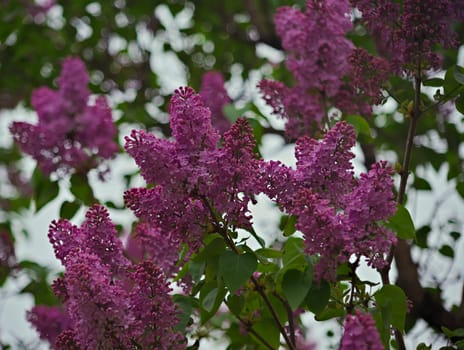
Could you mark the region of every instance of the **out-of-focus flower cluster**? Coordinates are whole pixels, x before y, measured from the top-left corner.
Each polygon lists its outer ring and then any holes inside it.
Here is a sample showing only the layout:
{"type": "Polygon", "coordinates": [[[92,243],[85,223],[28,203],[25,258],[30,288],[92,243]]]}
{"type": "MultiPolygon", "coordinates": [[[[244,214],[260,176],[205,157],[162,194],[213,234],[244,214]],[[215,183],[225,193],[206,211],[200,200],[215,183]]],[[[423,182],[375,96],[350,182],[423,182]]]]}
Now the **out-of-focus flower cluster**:
{"type": "Polygon", "coordinates": [[[211,111],[211,123],[219,132],[222,136],[230,127],[231,123],[224,114],[223,109],[225,105],[231,103],[231,99],[228,94],[224,86],[224,79],[221,73],[213,71],[209,71],[203,75],[201,87],[199,93],[203,99],[204,103],[211,111]]]}
{"type": "Polygon", "coordinates": [[[38,124],[34,125],[26,122],[14,122],[10,128],[15,141],[19,144],[22,151],[30,155],[37,161],[40,168],[47,175],[55,172],[61,175],[74,171],[84,173],[100,164],[102,160],[111,158],[117,151],[118,147],[114,140],[117,132],[112,120],[111,111],[105,97],[99,95],[93,104],[89,104],[90,94],[88,87],[89,77],[83,62],[77,58],[68,58],[63,61],[61,73],[57,81],[58,90],[53,90],[47,87],[42,87],[35,90],[32,95],[32,105],[38,115],[38,124]]]}
{"type": "Polygon", "coordinates": [[[357,310],[355,314],[346,316],[344,327],[344,332],[340,347],[340,350],[383,350],[384,348],[381,342],[380,337],[372,317],[369,313],[364,313],[359,310],[357,310]]]}
{"type": "Polygon", "coordinates": [[[55,254],[65,267],[65,275],[54,282],[53,290],[63,303],[63,308],[59,307],[36,306],[28,313],[28,319],[38,331],[42,339],[48,340],[54,349],[127,349],[131,348],[150,349],[181,349],[185,347],[183,337],[173,329],[178,322],[176,308],[169,294],[171,290],[161,269],[153,261],[144,260],[137,264],[132,264],[123,254],[121,242],[105,208],[95,204],[87,213],[85,222],[79,228],[66,220],[55,221],[50,225],[49,238],[54,248],[55,254]]]}
{"type": "Polygon", "coordinates": [[[385,57],[395,66],[398,71],[414,72],[419,63],[422,69],[433,68],[438,68],[440,64],[440,56],[433,50],[437,44],[446,47],[455,47],[458,43],[455,33],[452,28],[452,21],[460,21],[464,19],[464,0],[407,0],[400,2],[385,0],[375,2],[363,0],[351,0],[352,5],[359,9],[362,15],[362,21],[374,36],[379,54],[385,57]]]}
{"type": "Polygon", "coordinates": [[[290,139],[295,139],[302,135],[311,134],[320,129],[328,122],[328,111],[333,105],[345,113],[369,115],[371,111],[371,105],[381,101],[380,88],[390,70],[389,63],[380,58],[375,58],[362,49],[355,49],[351,41],[346,38],[347,32],[352,29],[352,23],[349,15],[351,11],[348,1],[339,1],[327,0],[323,1],[307,0],[306,10],[302,12],[292,7],[280,7],[275,16],[276,33],[282,38],[282,45],[287,53],[286,65],[297,81],[293,87],[287,87],[282,82],[262,80],[259,85],[267,104],[273,108],[273,113],[287,119],[286,134],[290,139]]]}

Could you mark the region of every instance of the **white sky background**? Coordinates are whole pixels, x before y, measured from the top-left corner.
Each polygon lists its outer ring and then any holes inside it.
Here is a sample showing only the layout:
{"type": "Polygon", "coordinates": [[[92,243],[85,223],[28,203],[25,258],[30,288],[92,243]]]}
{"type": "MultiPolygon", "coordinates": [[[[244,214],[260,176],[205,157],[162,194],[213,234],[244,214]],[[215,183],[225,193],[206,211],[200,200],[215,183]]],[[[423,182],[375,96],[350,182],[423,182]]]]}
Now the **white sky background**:
{"type": "MultiPolygon", "coordinates": [[[[15,219],[14,231],[17,239],[16,250],[18,260],[29,259],[48,266],[55,272],[62,270],[59,262],[54,258],[53,251],[47,237],[49,222],[59,217],[59,207],[64,200],[73,198],[69,191],[69,184],[63,179],[60,183],[60,196],[37,214],[30,211],[15,219]],[[19,233],[23,227],[31,234],[27,239],[19,233]]],[[[166,6],[160,5],[156,11],[166,30],[163,34],[152,38],[141,28],[139,41],[152,50],[150,63],[153,71],[158,74],[163,93],[169,94],[178,86],[187,84],[186,69],[174,53],[163,51],[163,41],[174,42],[181,39],[180,29],[188,26],[192,14],[188,9],[174,18],[166,6]]],[[[433,191],[429,192],[417,191],[410,191],[408,205],[417,228],[429,222],[432,216],[435,227],[447,220],[449,216],[463,217],[464,203],[453,189],[453,184],[446,181],[446,168],[444,165],[437,174],[433,169],[424,169],[424,177],[430,181],[433,191]],[[437,211],[434,206],[437,199],[443,200],[437,211]]],[[[0,289],[0,339],[6,342],[16,343],[17,338],[27,342],[25,349],[47,349],[46,344],[38,345],[36,334],[25,320],[25,312],[33,306],[32,296],[16,294],[28,282],[27,278],[20,277],[16,280],[9,279],[4,288],[0,289]]],[[[93,188],[97,198],[102,201],[112,201],[119,205],[123,203],[123,188],[122,175],[137,170],[133,161],[128,155],[121,155],[111,162],[111,176],[107,182],[101,183],[93,176],[93,188]]],[[[459,302],[461,286],[453,283],[453,278],[463,271],[458,268],[464,265],[464,247],[462,238],[455,250],[454,266],[450,266],[451,260],[434,257],[429,264],[433,272],[439,275],[439,271],[449,272],[448,287],[444,291],[445,300],[449,300],[449,305],[459,302]]],[[[278,228],[279,212],[264,196],[260,196],[259,202],[252,210],[257,233],[266,233],[269,242],[279,235],[278,228]]],[[[322,323],[313,321],[313,316],[309,314],[305,319],[310,325],[309,337],[319,343],[319,349],[325,349],[332,345],[336,348],[339,340],[340,328],[335,322],[322,323]],[[326,337],[327,329],[336,332],[332,339],[326,337]]],[[[266,159],[277,159],[289,165],[295,165],[293,153],[295,145],[285,145],[282,138],[276,135],[266,135],[263,139],[262,155],[266,159]]],[[[12,141],[8,131],[8,126],[12,121],[27,120],[31,122],[37,119],[35,113],[18,106],[14,111],[5,111],[0,114],[0,144],[4,146],[12,141]]],[[[236,74],[226,86],[232,95],[244,86],[256,102],[259,97],[255,87],[261,76],[260,71],[250,74],[252,81],[242,82],[240,74],[240,66],[234,68],[236,74]]],[[[408,348],[414,348],[419,342],[434,343],[434,350],[439,344],[433,334],[423,333],[424,325],[416,326],[413,335],[407,336],[408,348]]],[[[111,217],[117,223],[129,227],[134,218],[130,211],[111,211],[111,217]]],[[[226,349],[220,341],[202,341],[200,349],[226,349]]],[[[361,273],[363,277],[372,281],[380,281],[377,273],[364,266],[361,273]]],[[[272,60],[278,61],[284,59],[280,52],[271,52],[264,47],[260,47],[260,54],[269,55],[272,60]]],[[[363,171],[362,154],[357,146],[354,151],[357,155],[355,162],[357,172],[363,171]]],[[[31,174],[35,163],[28,157],[24,162],[24,169],[31,174]]],[[[72,221],[76,224],[82,223],[85,210],[81,209],[72,221]]],[[[120,143],[123,144],[123,137],[129,134],[131,127],[127,126],[120,130],[120,143]]],[[[117,99],[124,98],[131,99],[131,90],[112,96],[117,99]]],[[[151,114],[159,116],[161,111],[154,104],[149,106],[151,114]]],[[[273,125],[283,129],[283,121],[271,117],[273,125]]],[[[444,243],[448,239],[435,234],[432,240],[440,240],[444,243]]],[[[390,154],[384,154],[387,160],[394,162],[390,154]]],[[[50,15],[59,17],[59,8],[56,13],[52,11],[50,15]]],[[[460,64],[464,63],[463,54],[461,49],[460,64]]],[[[415,258],[424,259],[419,254],[415,254],[415,258]]],[[[134,186],[144,185],[142,180],[134,186]]],[[[463,231],[461,226],[456,231],[463,231]]]]}

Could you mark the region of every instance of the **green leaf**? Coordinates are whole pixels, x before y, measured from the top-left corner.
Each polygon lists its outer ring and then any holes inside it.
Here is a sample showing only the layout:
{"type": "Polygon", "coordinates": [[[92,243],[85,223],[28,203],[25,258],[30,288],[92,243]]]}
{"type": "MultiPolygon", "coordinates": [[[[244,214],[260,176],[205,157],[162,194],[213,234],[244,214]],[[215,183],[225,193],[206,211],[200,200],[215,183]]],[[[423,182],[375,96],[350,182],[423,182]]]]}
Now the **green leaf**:
{"type": "Polygon", "coordinates": [[[327,307],[320,313],[315,316],[316,321],[323,321],[331,319],[337,317],[342,317],[345,315],[345,311],[343,308],[339,307],[327,307]]]}
{"type": "Polygon", "coordinates": [[[355,128],[356,134],[357,136],[361,135],[365,137],[369,140],[372,138],[371,133],[371,129],[367,121],[362,116],[358,115],[349,115],[344,119],[355,128]]]}
{"type": "Polygon", "coordinates": [[[432,349],[431,345],[426,345],[425,343],[421,343],[417,346],[416,350],[432,350],[432,349]]]}
{"type": "Polygon", "coordinates": [[[293,268],[301,270],[304,270],[307,264],[304,253],[304,241],[300,238],[292,237],[287,240],[284,246],[282,259],[284,270],[287,270],[293,268]]]}
{"type": "Polygon", "coordinates": [[[440,78],[431,78],[424,81],[423,80],[423,84],[424,86],[439,87],[443,86],[444,82],[444,79],[440,78]]]}
{"type": "Polygon", "coordinates": [[[200,291],[200,313],[201,323],[203,324],[213,317],[223,301],[226,294],[226,291],[222,282],[223,281],[216,280],[204,284],[200,291]]]}
{"type": "Polygon", "coordinates": [[[455,105],[457,110],[462,114],[464,114],[464,94],[461,93],[459,97],[455,100],[455,105]]]}
{"type": "Polygon", "coordinates": [[[462,71],[462,67],[456,66],[451,66],[445,74],[444,82],[443,86],[445,95],[449,97],[457,96],[463,87],[463,83],[464,75],[462,71]]]}
{"type": "Polygon", "coordinates": [[[203,299],[201,303],[201,305],[207,312],[211,312],[213,309],[214,305],[215,305],[219,290],[218,288],[215,288],[210,291],[207,294],[203,299]]]}
{"type": "Polygon", "coordinates": [[[423,178],[416,176],[414,180],[413,187],[417,189],[418,190],[432,190],[432,188],[428,181],[423,178]]]}
{"type": "Polygon", "coordinates": [[[312,266],[308,266],[303,272],[299,270],[294,269],[288,270],[284,275],[282,282],[282,289],[292,309],[292,310],[296,310],[305,299],[307,294],[311,287],[312,283],[312,279],[313,275],[312,266]]]}
{"type": "Polygon", "coordinates": [[[64,201],[60,209],[60,218],[71,219],[76,213],[79,210],[80,206],[76,201],[71,202],[67,201],[64,201]]]}
{"type": "Polygon", "coordinates": [[[460,328],[452,330],[448,328],[443,326],[442,329],[443,333],[449,338],[458,337],[464,337],[464,328],[460,328]]]}
{"type": "Polygon", "coordinates": [[[256,269],[257,263],[255,256],[250,253],[238,254],[234,252],[226,250],[221,255],[219,258],[219,272],[223,279],[225,284],[231,293],[233,293],[243,285],[251,276],[256,269]]]}
{"type": "Polygon", "coordinates": [[[426,225],[427,226],[423,226],[416,231],[416,245],[420,247],[420,248],[427,249],[428,247],[428,236],[431,231],[431,230],[430,226],[426,225]]]}
{"type": "Polygon", "coordinates": [[[319,284],[313,284],[310,289],[307,295],[306,300],[306,305],[310,311],[317,315],[321,313],[326,307],[329,301],[330,295],[330,286],[325,280],[321,280],[319,284]]]}
{"type": "Polygon", "coordinates": [[[452,231],[449,233],[451,237],[452,237],[454,241],[456,241],[461,237],[461,233],[456,231],[452,231]]]}
{"type": "Polygon", "coordinates": [[[407,304],[406,297],[403,291],[400,287],[393,285],[385,285],[374,295],[376,302],[377,306],[381,311],[383,316],[387,316],[391,317],[391,324],[399,330],[402,331],[404,330],[405,321],[407,309],[407,304]]]}
{"type": "Polygon", "coordinates": [[[413,222],[409,212],[402,204],[398,204],[396,212],[393,217],[389,218],[387,226],[394,230],[399,238],[406,239],[410,239],[415,238],[415,230],[413,222]]]}
{"type": "Polygon", "coordinates": [[[70,191],[74,196],[82,201],[85,205],[89,206],[93,205],[96,200],[94,196],[93,191],[89,183],[86,175],[78,174],[73,174],[70,181],[71,183],[70,191]]]}
{"type": "Polygon", "coordinates": [[[464,181],[458,181],[456,184],[456,189],[460,196],[464,199],[464,181]]]}
{"type": "Polygon", "coordinates": [[[440,254],[441,254],[446,257],[453,258],[454,258],[454,250],[450,245],[444,244],[446,245],[442,245],[442,246],[439,250],[440,254]]]}
{"type": "Polygon", "coordinates": [[[186,328],[191,322],[191,316],[193,309],[193,303],[192,298],[184,295],[177,294],[173,296],[173,301],[177,304],[178,316],[179,321],[175,328],[175,329],[184,333],[186,328]]]}
{"type": "Polygon", "coordinates": [[[274,320],[268,318],[264,318],[255,323],[252,328],[275,349],[278,349],[280,346],[280,333],[274,320]]]}
{"type": "Polygon", "coordinates": [[[43,207],[57,197],[59,193],[59,187],[57,181],[52,181],[47,177],[44,176],[38,168],[36,168],[32,176],[31,180],[34,194],[34,198],[36,206],[36,212],[40,211],[43,207]]]}
{"type": "Polygon", "coordinates": [[[454,78],[459,84],[464,85],[464,68],[459,66],[455,66],[454,71],[453,69],[453,74],[454,78]]]}
{"type": "Polygon", "coordinates": [[[261,248],[257,250],[256,249],[255,253],[257,256],[270,259],[277,259],[282,257],[282,253],[281,251],[269,248],[261,248]]]}
{"type": "Polygon", "coordinates": [[[292,215],[288,216],[289,215],[282,215],[280,220],[279,229],[282,230],[284,236],[286,237],[290,236],[294,233],[296,232],[295,223],[296,225],[296,216],[292,215]]]}

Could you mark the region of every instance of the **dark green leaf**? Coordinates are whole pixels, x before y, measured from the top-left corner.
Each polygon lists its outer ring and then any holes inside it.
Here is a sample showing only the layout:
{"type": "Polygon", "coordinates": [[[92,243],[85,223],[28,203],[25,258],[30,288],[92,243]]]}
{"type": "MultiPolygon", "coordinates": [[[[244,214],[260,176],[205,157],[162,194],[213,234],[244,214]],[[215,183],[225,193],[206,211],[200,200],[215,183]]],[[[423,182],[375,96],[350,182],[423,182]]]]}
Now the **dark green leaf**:
{"type": "Polygon", "coordinates": [[[264,258],[272,259],[276,259],[282,257],[282,253],[281,251],[269,248],[261,248],[255,251],[256,256],[257,255],[264,258]]]}
{"type": "Polygon", "coordinates": [[[423,178],[416,176],[414,180],[413,187],[417,189],[418,190],[432,190],[432,188],[428,181],[423,178]]]}
{"type": "Polygon", "coordinates": [[[432,350],[432,349],[431,345],[426,345],[425,343],[421,343],[417,346],[416,350],[432,350]]]}
{"type": "Polygon", "coordinates": [[[221,255],[219,258],[219,272],[223,279],[225,284],[231,293],[233,293],[244,284],[251,276],[256,269],[257,265],[257,260],[251,253],[237,254],[234,252],[226,250],[221,255]]]}
{"type": "Polygon", "coordinates": [[[41,209],[47,204],[57,197],[59,190],[58,181],[50,181],[50,179],[44,176],[37,167],[34,171],[32,178],[32,183],[34,194],[34,198],[36,205],[36,210],[37,212],[41,209]]]}
{"type": "Polygon", "coordinates": [[[76,201],[71,202],[67,201],[64,201],[60,209],[60,218],[71,219],[76,213],[79,210],[80,206],[76,201]]]}
{"type": "Polygon", "coordinates": [[[253,325],[253,329],[275,349],[278,349],[280,346],[280,333],[274,320],[267,318],[265,318],[260,320],[253,325]]]}
{"type": "Polygon", "coordinates": [[[315,316],[316,321],[323,321],[331,319],[337,317],[342,317],[345,315],[345,311],[343,308],[331,307],[327,307],[320,313],[315,316]]]}
{"type": "Polygon", "coordinates": [[[452,231],[449,233],[451,237],[452,237],[454,241],[456,241],[461,237],[461,233],[456,231],[452,231]]]}
{"type": "Polygon", "coordinates": [[[326,307],[328,303],[330,296],[330,286],[325,280],[321,280],[319,284],[312,284],[312,285],[307,295],[306,300],[306,305],[310,311],[317,315],[321,313],[326,307]]]}
{"type": "Polygon", "coordinates": [[[430,234],[431,230],[430,226],[426,225],[427,226],[423,226],[416,231],[416,245],[420,247],[420,248],[427,249],[428,247],[428,241],[427,243],[429,232],[430,234]]]}
{"type": "Polygon", "coordinates": [[[464,199],[464,182],[462,181],[458,181],[456,184],[456,189],[460,196],[464,199]]]}
{"type": "Polygon", "coordinates": [[[464,114],[464,95],[462,92],[459,97],[455,100],[455,105],[457,110],[462,114],[464,114]]]}
{"type": "Polygon", "coordinates": [[[442,329],[444,333],[448,338],[459,337],[464,337],[464,328],[460,328],[452,330],[448,328],[443,326],[442,329]]]}
{"type": "Polygon", "coordinates": [[[357,136],[361,135],[365,137],[369,140],[371,139],[371,131],[370,127],[368,123],[362,116],[358,115],[349,115],[344,119],[355,128],[357,136]]]}
{"type": "Polygon", "coordinates": [[[292,235],[296,230],[295,226],[296,222],[296,216],[290,215],[291,216],[286,215],[282,215],[281,218],[280,222],[279,229],[283,231],[283,235],[287,237],[292,235]]]}
{"type": "Polygon", "coordinates": [[[459,84],[464,85],[464,68],[459,66],[455,66],[455,68],[453,71],[454,78],[459,84]]]}
{"type": "Polygon", "coordinates": [[[173,301],[177,304],[179,313],[178,312],[178,317],[179,321],[175,328],[175,329],[184,333],[186,328],[191,321],[191,315],[193,310],[192,301],[193,298],[183,295],[177,294],[173,296],[173,301]]]}
{"type": "Polygon", "coordinates": [[[394,216],[388,220],[388,226],[396,232],[398,237],[404,239],[410,239],[415,237],[415,230],[413,222],[408,210],[402,205],[398,204],[397,210],[394,216]]]}
{"type": "Polygon", "coordinates": [[[94,196],[93,191],[89,183],[86,175],[76,174],[72,174],[70,182],[71,182],[71,186],[70,190],[73,195],[78,199],[82,201],[85,205],[89,206],[93,205],[96,200],[94,196]]]}
{"type": "Polygon", "coordinates": [[[312,279],[313,275],[312,266],[308,266],[305,271],[296,270],[294,269],[288,270],[284,275],[282,282],[282,289],[292,309],[295,310],[297,309],[306,297],[311,287],[312,283],[312,279]]]}
{"type": "Polygon", "coordinates": [[[445,245],[447,244],[443,245],[442,246],[439,250],[440,254],[441,254],[446,257],[453,258],[454,258],[454,249],[449,245],[445,245]]]}
{"type": "Polygon", "coordinates": [[[439,87],[443,86],[444,82],[444,79],[440,78],[431,78],[424,81],[423,80],[423,84],[424,86],[439,87]]]}
{"type": "Polygon", "coordinates": [[[384,317],[386,312],[388,312],[391,319],[391,324],[402,332],[404,329],[407,307],[406,297],[403,291],[400,287],[393,285],[384,285],[374,296],[378,307],[380,309],[384,317]]]}

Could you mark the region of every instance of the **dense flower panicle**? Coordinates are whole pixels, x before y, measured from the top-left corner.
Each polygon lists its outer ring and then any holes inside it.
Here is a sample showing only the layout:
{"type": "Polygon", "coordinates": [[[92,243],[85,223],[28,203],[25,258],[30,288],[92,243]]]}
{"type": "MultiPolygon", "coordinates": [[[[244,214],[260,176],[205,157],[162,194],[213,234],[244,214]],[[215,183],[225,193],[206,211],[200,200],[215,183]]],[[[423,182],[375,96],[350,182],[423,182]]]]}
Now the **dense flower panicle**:
{"type": "Polygon", "coordinates": [[[211,126],[211,112],[203,103],[201,96],[197,94],[189,87],[180,87],[174,94],[170,102],[170,113],[171,119],[170,123],[173,135],[176,141],[176,148],[178,152],[183,152],[189,154],[197,154],[202,151],[215,149],[219,139],[219,133],[211,126]]]}
{"type": "Polygon", "coordinates": [[[396,244],[396,239],[392,232],[380,224],[394,213],[396,208],[393,192],[392,170],[383,162],[376,163],[367,174],[362,174],[359,180],[354,177],[352,161],[354,155],[351,150],[356,141],[354,128],[345,122],[339,122],[320,140],[303,137],[298,140],[295,149],[295,156],[297,160],[296,170],[276,162],[260,162],[260,176],[264,185],[263,192],[279,205],[286,213],[297,217],[296,228],[303,233],[306,246],[306,252],[311,255],[317,255],[321,258],[315,268],[315,279],[335,280],[338,265],[348,262],[351,256],[366,257],[370,266],[381,269],[385,264],[385,257],[392,245],[396,244]]]}
{"type": "Polygon", "coordinates": [[[296,178],[305,187],[310,188],[322,198],[330,199],[335,206],[339,206],[342,199],[342,195],[352,190],[355,184],[353,167],[351,160],[355,157],[351,150],[356,142],[356,136],[354,128],[345,122],[338,122],[333,128],[329,130],[322,140],[318,141],[307,137],[300,138],[297,142],[295,150],[295,156],[297,160],[297,165],[296,178]]]}
{"type": "Polygon", "coordinates": [[[142,349],[154,349],[167,350],[184,349],[185,345],[181,334],[172,331],[174,325],[178,323],[177,310],[173,301],[169,298],[165,298],[171,291],[167,284],[165,276],[161,269],[153,263],[149,261],[144,261],[137,265],[133,274],[134,287],[130,293],[131,311],[138,326],[135,329],[134,337],[142,349]]]}
{"type": "Polygon", "coordinates": [[[351,70],[348,74],[353,88],[357,89],[357,93],[363,97],[369,105],[382,103],[383,98],[381,91],[382,84],[387,81],[392,71],[390,63],[385,58],[372,56],[365,49],[358,48],[353,50],[350,59],[351,70]]]}
{"type": "Polygon", "coordinates": [[[125,148],[129,155],[133,157],[137,165],[140,169],[142,175],[147,183],[154,184],[159,184],[166,185],[170,184],[173,179],[171,168],[177,164],[173,161],[173,155],[175,152],[175,147],[174,143],[168,140],[155,138],[155,135],[146,132],[142,130],[132,130],[130,136],[125,136],[125,148]]]}
{"type": "Polygon", "coordinates": [[[116,228],[109,218],[108,211],[103,206],[97,205],[93,205],[86,214],[86,219],[80,228],[65,220],[53,221],[49,229],[49,239],[54,249],[56,257],[66,266],[67,264],[67,256],[74,251],[90,251],[101,257],[102,261],[109,266],[114,271],[120,271],[127,266],[128,260],[123,256],[122,249],[122,244],[117,235],[116,228]]]}
{"type": "Polygon", "coordinates": [[[156,186],[149,189],[132,189],[126,192],[125,201],[129,208],[140,218],[149,225],[159,228],[164,236],[170,234],[176,240],[189,243],[190,247],[198,247],[214,210],[221,216],[214,220],[224,219],[230,224],[246,228],[250,221],[248,203],[253,200],[253,195],[259,193],[261,187],[257,184],[258,164],[253,152],[255,145],[251,129],[245,119],[239,118],[228,132],[224,133],[223,148],[218,147],[219,135],[211,125],[211,113],[203,104],[203,99],[188,87],[176,90],[170,105],[171,118],[174,140],[166,142],[144,132],[133,132],[130,138],[126,138],[126,148],[136,161],[147,181],[156,186]]]}
{"type": "Polygon", "coordinates": [[[340,350],[383,350],[384,348],[381,342],[379,334],[372,316],[368,313],[364,313],[359,310],[358,309],[354,315],[348,315],[345,320],[344,327],[344,332],[340,347],[340,350]]]}
{"type": "Polygon", "coordinates": [[[168,241],[163,247],[170,250],[162,255],[161,248],[155,245],[163,242],[165,238],[147,228],[141,235],[143,239],[156,238],[147,248],[152,250],[146,256],[151,262],[143,260],[137,265],[129,260],[123,255],[122,244],[105,208],[99,205],[93,205],[86,214],[86,219],[80,227],[74,226],[64,219],[51,224],[49,235],[57,256],[65,267],[64,275],[53,283],[52,289],[64,305],[63,321],[54,313],[46,313],[47,309],[40,307],[31,311],[29,320],[50,343],[54,349],[75,349],[92,350],[129,349],[136,345],[142,349],[180,349],[186,347],[181,334],[174,330],[178,322],[176,308],[171,298],[166,276],[161,269],[172,269],[177,257],[177,241],[168,241]],[[43,314],[43,320],[49,320],[47,324],[42,324],[39,316],[43,314]],[[155,265],[157,258],[163,258],[159,265],[155,265]]]}
{"type": "Polygon", "coordinates": [[[322,103],[323,103],[321,96],[317,95],[308,94],[305,89],[297,85],[291,88],[287,87],[281,82],[264,79],[258,85],[261,92],[266,103],[273,109],[272,113],[282,118],[287,120],[285,131],[286,136],[290,139],[296,139],[300,136],[319,129],[323,123],[323,119],[325,114],[322,103]]]}
{"type": "Polygon", "coordinates": [[[362,21],[371,32],[376,40],[379,53],[393,62],[398,70],[405,70],[411,72],[411,65],[415,68],[420,60],[422,68],[426,67],[439,68],[440,58],[433,50],[435,45],[439,44],[445,48],[454,47],[458,44],[456,36],[451,27],[452,21],[463,20],[463,11],[455,11],[456,7],[463,6],[464,2],[448,0],[431,1],[415,0],[406,0],[401,3],[392,1],[384,0],[375,3],[363,0],[351,0],[352,4],[362,12],[362,21]]]}
{"type": "Polygon", "coordinates": [[[180,238],[176,236],[176,232],[175,231],[165,234],[157,227],[150,226],[146,223],[139,223],[135,229],[135,234],[133,238],[140,246],[139,260],[146,259],[152,261],[156,261],[157,265],[162,269],[164,273],[168,276],[175,272],[175,266],[178,261],[179,257],[180,238]]]}
{"type": "Polygon", "coordinates": [[[37,331],[41,339],[46,340],[51,344],[55,344],[56,339],[60,333],[72,327],[72,321],[61,307],[55,306],[36,305],[31,310],[27,312],[27,319],[37,331]]]}
{"type": "Polygon", "coordinates": [[[209,184],[209,188],[205,188],[204,192],[209,194],[216,210],[226,213],[226,220],[235,226],[246,227],[250,224],[251,215],[248,210],[248,202],[254,203],[254,195],[260,191],[260,182],[257,176],[259,164],[258,160],[255,158],[254,149],[256,145],[252,130],[245,118],[239,118],[224,135],[224,142],[220,158],[211,184],[209,184]]]}
{"type": "Polygon", "coordinates": [[[108,266],[104,265],[96,254],[82,252],[78,254],[75,250],[68,257],[65,274],[66,286],[69,298],[66,304],[67,311],[73,322],[73,328],[76,333],[76,338],[83,349],[100,349],[131,348],[131,342],[128,330],[134,322],[133,316],[130,312],[130,300],[120,280],[114,280],[108,266]]]}
{"type": "Polygon", "coordinates": [[[231,99],[228,95],[224,85],[224,78],[220,72],[211,71],[204,74],[202,80],[201,87],[199,93],[201,96],[205,105],[211,110],[211,121],[213,126],[219,131],[221,135],[229,129],[231,125],[230,122],[224,114],[223,109],[225,105],[231,103],[231,99]]]}
{"type": "Polygon", "coordinates": [[[93,105],[89,104],[90,91],[87,86],[89,81],[88,74],[82,61],[77,58],[66,58],[63,63],[61,74],[57,80],[58,90],[54,91],[46,87],[42,87],[35,90],[32,95],[31,102],[38,115],[38,124],[34,125],[23,122],[16,122],[11,125],[10,129],[15,140],[24,152],[35,158],[45,175],[56,171],[60,174],[76,171],[85,172],[99,165],[102,160],[110,158],[118,151],[117,144],[113,141],[117,131],[112,121],[111,111],[104,97],[98,97],[93,105]]]}
{"type": "Polygon", "coordinates": [[[376,221],[382,221],[394,214],[396,210],[396,204],[392,190],[393,186],[393,168],[387,167],[386,162],[379,162],[374,164],[369,172],[362,174],[358,185],[351,193],[346,196],[346,201],[347,205],[345,208],[346,222],[346,226],[353,228],[350,235],[353,239],[351,247],[346,247],[354,253],[359,252],[367,257],[369,265],[379,269],[384,267],[386,263],[384,257],[389,251],[391,246],[396,244],[396,237],[392,231],[376,223],[376,221]]]}
{"type": "Polygon", "coordinates": [[[82,348],[78,343],[75,331],[71,329],[68,330],[64,331],[57,337],[57,338],[55,343],[53,347],[54,350],[82,350],[82,348]]]}
{"type": "Polygon", "coordinates": [[[351,238],[345,227],[341,217],[327,199],[322,199],[308,189],[302,188],[295,195],[292,203],[293,207],[289,212],[293,215],[297,215],[297,222],[295,227],[304,234],[305,244],[306,245],[305,252],[311,255],[319,255],[320,259],[314,270],[314,277],[317,281],[323,278],[327,280],[334,280],[336,276],[336,269],[338,265],[347,262],[351,254],[345,250],[345,246],[351,243],[351,238]]]}
{"type": "Polygon", "coordinates": [[[273,109],[273,113],[287,119],[286,134],[290,139],[295,139],[304,134],[310,134],[317,130],[321,129],[327,117],[327,110],[331,100],[336,107],[347,107],[345,101],[352,100],[357,91],[347,89],[351,93],[338,105],[338,98],[342,89],[347,90],[344,78],[350,71],[349,57],[354,47],[352,43],[345,36],[347,31],[353,27],[348,15],[350,11],[348,2],[328,0],[322,1],[308,0],[306,4],[306,10],[302,12],[294,8],[285,6],[278,9],[274,19],[277,33],[282,38],[282,45],[287,53],[286,65],[296,79],[296,84],[292,87],[287,87],[280,82],[264,81],[259,84],[265,100],[273,109]]]}
{"type": "Polygon", "coordinates": [[[328,0],[324,1],[308,0],[306,4],[306,9],[304,13],[290,7],[279,7],[275,16],[276,33],[282,38],[282,45],[289,54],[287,61],[288,68],[294,75],[301,87],[305,89],[316,89],[323,92],[328,96],[334,96],[341,84],[341,79],[347,72],[349,67],[347,58],[354,46],[344,35],[352,26],[348,14],[350,10],[348,2],[328,0]]]}

